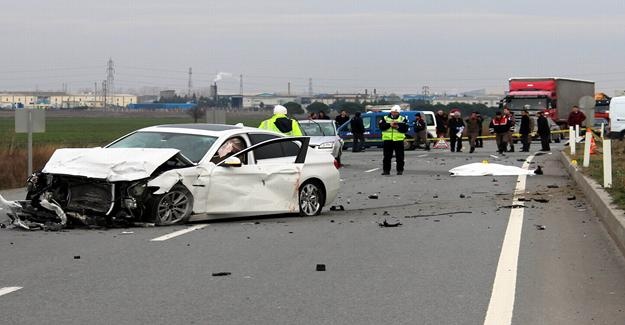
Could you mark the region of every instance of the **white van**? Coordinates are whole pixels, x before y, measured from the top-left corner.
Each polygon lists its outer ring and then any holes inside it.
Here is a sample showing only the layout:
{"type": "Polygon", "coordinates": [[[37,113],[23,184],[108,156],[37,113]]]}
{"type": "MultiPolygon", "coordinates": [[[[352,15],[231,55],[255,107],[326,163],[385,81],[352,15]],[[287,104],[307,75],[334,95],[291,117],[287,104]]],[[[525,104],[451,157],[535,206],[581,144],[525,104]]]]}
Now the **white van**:
{"type": "Polygon", "coordinates": [[[621,96],[619,97],[613,97],[610,102],[609,110],[610,126],[610,137],[623,139],[625,136],[625,96],[621,96]]]}

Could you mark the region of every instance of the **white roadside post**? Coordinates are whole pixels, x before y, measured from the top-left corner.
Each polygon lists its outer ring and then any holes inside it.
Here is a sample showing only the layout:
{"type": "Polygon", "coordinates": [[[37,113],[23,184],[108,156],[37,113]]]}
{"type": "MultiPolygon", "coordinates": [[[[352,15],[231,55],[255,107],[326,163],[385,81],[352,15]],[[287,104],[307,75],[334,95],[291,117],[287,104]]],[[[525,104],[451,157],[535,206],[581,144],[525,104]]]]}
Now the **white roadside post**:
{"type": "Polygon", "coordinates": [[[605,128],[605,124],[603,123],[601,123],[600,137],[603,139],[604,137],[605,128]]]}
{"type": "Polygon", "coordinates": [[[584,167],[589,167],[590,157],[591,140],[592,134],[589,129],[587,129],[584,146],[583,166],[584,167]]]}
{"type": "Polygon", "coordinates": [[[603,166],[604,184],[604,188],[611,188],[612,184],[612,169],[611,146],[611,139],[603,139],[603,166]]]}
{"type": "Polygon", "coordinates": [[[569,141],[570,153],[571,155],[575,155],[576,153],[576,139],[573,126],[569,126],[569,141]]]}
{"type": "Polygon", "coordinates": [[[575,125],[575,143],[576,143],[582,138],[579,135],[580,131],[580,127],[579,125],[575,125]]]}

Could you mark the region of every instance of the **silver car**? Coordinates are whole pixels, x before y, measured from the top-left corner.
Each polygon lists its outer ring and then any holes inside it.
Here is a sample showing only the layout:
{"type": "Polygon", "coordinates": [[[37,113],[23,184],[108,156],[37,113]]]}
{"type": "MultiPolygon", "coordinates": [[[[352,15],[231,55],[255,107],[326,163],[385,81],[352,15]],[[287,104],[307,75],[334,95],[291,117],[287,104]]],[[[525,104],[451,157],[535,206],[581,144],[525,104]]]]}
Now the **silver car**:
{"type": "Polygon", "coordinates": [[[340,162],[341,154],[342,156],[343,141],[338,134],[335,122],[332,120],[314,120],[311,119],[307,120],[300,120],[298,121],[304,135],[310,137],[310,146],[319,150],[328,152],[334,156],[336,160],[340,162]]]}

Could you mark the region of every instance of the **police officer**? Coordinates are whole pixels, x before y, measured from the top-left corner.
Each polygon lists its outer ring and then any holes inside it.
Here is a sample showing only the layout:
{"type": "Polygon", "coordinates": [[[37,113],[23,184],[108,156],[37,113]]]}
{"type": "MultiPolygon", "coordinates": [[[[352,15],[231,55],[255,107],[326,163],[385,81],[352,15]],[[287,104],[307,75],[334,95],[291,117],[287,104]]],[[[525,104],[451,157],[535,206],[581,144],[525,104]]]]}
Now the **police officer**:
{"type": "Polygon", "coordinates": [[[379,121],[379,127],[382,131],[383,149],[384,158],[383,159],[383,171],[382,175],[390,175],[391,163],[393,152],[395,153],[397,168],[397,174],[402,176],[404,168],[404,140],[406,136],[405,134],[408,130],[407,119],[403,116],[400,115],[401,108],[397,105],[396,105],[391,108],[391,113],[379,121]]]}
{"type": "Polygon", "coordinates": [[[275,105],[273,112],[274,115],[269,119],[263,121],[258,128],[272,131],[285,134],[291,136],[303,136],[302,132],[297,121],[286,116],[287,112],[287,108],[281,105],[275,105]]]}

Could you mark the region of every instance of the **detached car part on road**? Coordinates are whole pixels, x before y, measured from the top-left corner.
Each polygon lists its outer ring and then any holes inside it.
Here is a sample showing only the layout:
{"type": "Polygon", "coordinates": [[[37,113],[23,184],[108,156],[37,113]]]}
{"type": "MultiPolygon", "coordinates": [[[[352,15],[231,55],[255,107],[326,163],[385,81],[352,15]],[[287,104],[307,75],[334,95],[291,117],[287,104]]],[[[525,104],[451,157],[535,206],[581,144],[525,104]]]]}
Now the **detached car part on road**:
{"type": "Polygon", "coordinates": [[[286,137],[280,134],[254,128],[224,125],[202,124],[180,124],[149,127],[131,133],[102,148],[76,149],[57,149],[42,171],[29,177],[26,200],[13,202],[9,206],[13,223],[24,228],[62,228],[69,224],[108,225],[117,223],[152,222],[158,225],[170,225],[190,221],[284,213],[298,213],[308,216],[319,214],[325,204],[334,201],[339,188],[339,175],[335,160],[330,154],[309,147],[309,137],[286,137]]]}

